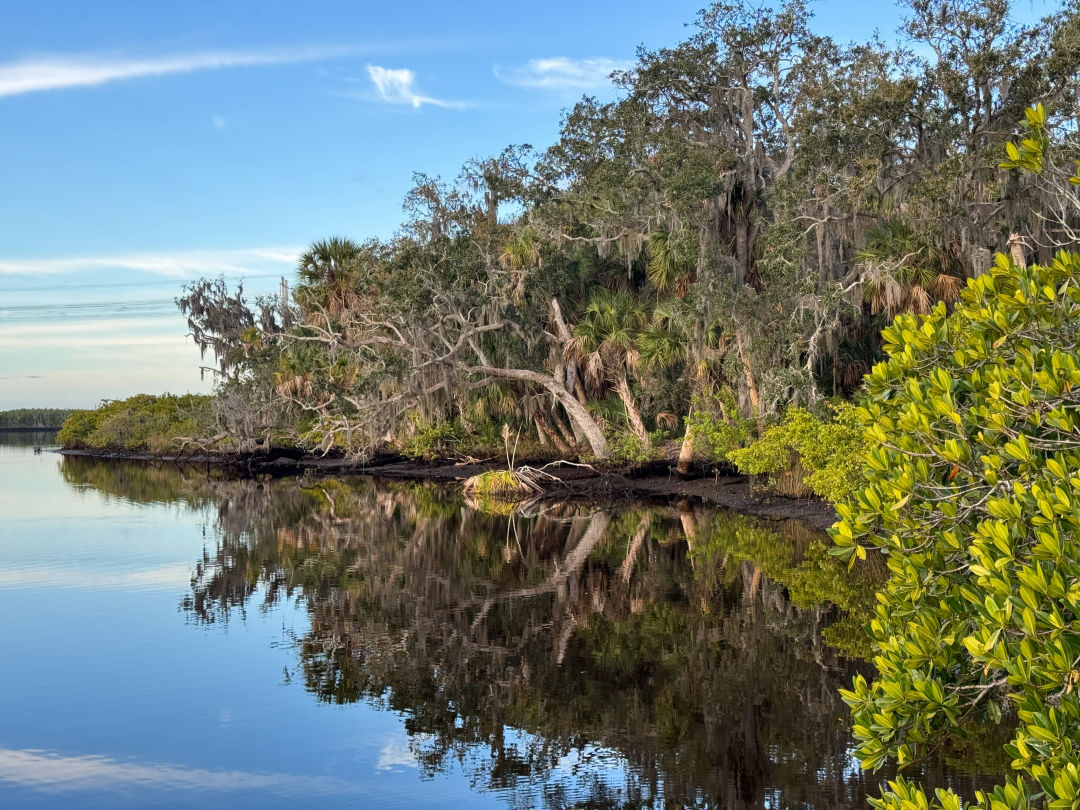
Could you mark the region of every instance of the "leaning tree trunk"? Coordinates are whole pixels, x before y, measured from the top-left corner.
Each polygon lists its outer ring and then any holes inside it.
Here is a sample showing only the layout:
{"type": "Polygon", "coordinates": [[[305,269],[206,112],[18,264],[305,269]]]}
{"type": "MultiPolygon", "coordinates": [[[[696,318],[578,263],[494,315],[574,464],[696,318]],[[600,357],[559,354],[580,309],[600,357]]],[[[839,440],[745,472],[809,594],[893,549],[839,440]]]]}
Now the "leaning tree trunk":
{"type": "Polygon", "coordinates": [[[632,432],[641,441],[643,445],[648,446],[650,442],[649,436],[645,428],[643,421],[632,396],[626,374],[620,370],[616,375],[615,382],[615,389],[618,396],[624,405],[632,432]]]}
{"type": "Polygon", "coordinates": [[[746,345],[742,335],[736,332],[736,343],[740,362],[743,366],[745,382],[752,412],[751,416],[755,421],[759,437],[764,433],[765,425],[761,407],[760,394],[752,370],[746,345]]]}
{"type": "Polygon", "coordinates": [[[509,369],[485,365],[464,367],[463,371],[482,376],[523,381],[539,385],[549,392],[563,407],[571,421],[584,435],[595,458],[602,460],[609,457],[609,450],[607,442],[600,427],[590,413],[576,398],[573,394],[567,391],[562,381],[550,375],[526,369],[509,369]]]}
{"type": "Polygon", "coordinates": [[[693,457],[695,439],[693,427],[689,417],[692,412],[692,408],[687,418],[686,429],[677,462],[676,471],[679,475],[689,475],[693,457]]]}

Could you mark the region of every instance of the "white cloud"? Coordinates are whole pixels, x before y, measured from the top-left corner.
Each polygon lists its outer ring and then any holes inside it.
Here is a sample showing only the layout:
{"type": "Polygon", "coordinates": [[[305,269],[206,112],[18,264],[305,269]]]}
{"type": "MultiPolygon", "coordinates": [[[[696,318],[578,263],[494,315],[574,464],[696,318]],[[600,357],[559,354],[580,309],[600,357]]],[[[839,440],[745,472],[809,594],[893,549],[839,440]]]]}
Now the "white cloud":
{"type": "Polygon", "coordinates": [[[36,587],[83,589],[171,589],[191,584],[191,568],[177,563],[156,568],[122,572],[99,571],[69,567],[63,568],[56,566],[0,568],[0,589],[36,587]]]}
{"type": "Polygon", "coordinates": [[[287,264],[291,269],[303,251],[303,247],[285,246],[243,249],[209,250],[125,254],[110,256],[67,257],[50,259],[0,259],[0,275],[40,275],[65,274],[116,269],[141,271],[162,276],[182,278],[204,275],[242,275],[260,272],[282,272],[287,264]]]}
{"type": "Polygon", "coordinates": [[[113,81],[188,72],[319,60],[349,53],[352,49],[337,47],[243,51],[210,51],[159,57],[135,58],[95,55],[71,55],[43,56],[0,65],[0,97],[67,88],[98,86],[113,81]]]}
{"type": "Polygon", "coordinates": [[[225,118],[218,114],[212,115],[211,121],[215,128],[220,129],[224,129],[227,123],[225,118]]]}
{"type": "Polygon", "coordinates": [[[461,108],[465,106],[462,102],[449,101],[437,99],[421,94],[416,86],[416,77],[414,71],[407,69],[392,69],[368,64],[367,69],[369,77],[373,83],[380,99],[388,104],[409,105],[418,108],[425,104],[446,108],[461,108]]]}
{"type": "Polygon", "coordinates": [[[135,761],[123,761],[100,755],[65,756],[36,749],[0,749],[0,783],[7,782],[43,792],[56,792],[82,790],[186,790],[209,794],[225,791],[272,790],[307,796],[359,792],[359,786],[333,777],[200,769],[159,763],[142,763],[135,761]]]}
{"type": "Polygon", "coordinates": [[[599,89],[610,86],[610,73],[619,70],[629,70],[634,63],[626,60],[614,60],[607,58],[573,59],[565,57],[531,59],[526,65],[506,68],[496,65],[493,72],[504,83],[521,87],[563,91],[586,91],[599,89]]]}
{"type": "Polygon", "coordinates": [[[419,767],[416,758],[409,745],[408,737],[391,737],[380,751],[380,755],[376,765],[376,770],[392,770],[399,767],[407,767],[414,768],[419,767]]]}

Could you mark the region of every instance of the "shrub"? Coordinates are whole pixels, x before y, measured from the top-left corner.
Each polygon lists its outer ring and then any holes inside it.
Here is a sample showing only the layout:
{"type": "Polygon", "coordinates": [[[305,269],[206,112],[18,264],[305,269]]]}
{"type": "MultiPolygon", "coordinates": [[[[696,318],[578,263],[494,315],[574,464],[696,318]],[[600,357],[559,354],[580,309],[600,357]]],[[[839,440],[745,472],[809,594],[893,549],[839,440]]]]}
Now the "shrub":
{"type": "MultiPolygon", "coordinates": [[[[1076,807],[1080,795],[1080,503],[1080,255],[1060,252],[1050,265],[1018,268],[1002,255],[990,271],[970,281],[953,316],[940,303],[925,320],[902,315],[884,333],[887,358],[867,376],[867,396],[857,414],[871,441],[864,488],[837,508],[841,518],[832,531],[838,555],[853,562],[874,545],[887,551],[890,577],[880,594],[870,630],[878,675],[870,684],[860,676],[843,696],[852,709],[862,765],[875,769],[890,759],[903,765],[946,736],[960,733],[960,721],[997,721],[1002,711],[1015,711],[1018,723],[1008,750],[1018,774],[975,802],[980,808],[1076,807]]],[[[883,808],[959,808],[963,805],[952,791],[940,791],[930,800],[917,785],[898,778],[874,805],[883,808]]]]}
{"type": "Polygon", "coordinates": [[[770,428],[756,441],[746,447],[730,451],[727,456],[744,474],[768,474],[775,484],[776,477],[792,467],[794,453],[801,464],[803,482],[817,495],[834,502],[850,495],[862,481],[862,465],[868,446],[853,406],[848,403],[830,404],[833,414],[832,420],[824,421],[805,409],[790,409],[781,423],[770,428]]]}
{"type": "Polygon", "coordinates": [[[691,414],[686,419],[687,429],[693,433],[696,454],[715,463],[726,462],[731,451],[744,446],[753,439],[755,433],[753,423],[744,418],[730,390],[724,389],[719,394],[693,397],[691,414]]]}
{"type": "Polygon", "coordinates": [[[446,421],[435,421],[429,422],[416,417],[413,421],[413,434],[403,441],[402,454],[413,460],[425,460],[430,461],[442,458],[456,451],[465,437],[465,432],[458,423],[446,421]]]}
{"type": "Polygon", "coordinates": [[[66,448],[77,449],[143,451],[162,453],[177,450],[183,437],[206,437],[212,430],[214,422],[210,396],[165,394],[160,396],[137,395],[124,400],[104,401],[97,409],[74,411],[65,421],[56,439],[66,448]]]}

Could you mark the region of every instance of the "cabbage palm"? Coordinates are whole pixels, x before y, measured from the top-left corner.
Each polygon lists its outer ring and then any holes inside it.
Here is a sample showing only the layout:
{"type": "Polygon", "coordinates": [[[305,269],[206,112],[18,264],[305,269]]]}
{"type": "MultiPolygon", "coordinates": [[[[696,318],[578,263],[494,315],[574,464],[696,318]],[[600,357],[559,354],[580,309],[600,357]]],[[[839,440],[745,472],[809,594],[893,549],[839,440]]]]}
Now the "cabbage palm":
{"type": "Polygon", "coordinates": [[[646,445],[650,440],[631,392],[628,377],[639,361],[638,339],[645,322],[645,312],[630,294],[621,291],[614,293],[604,290],[593,295],[580,321],[573,331],[574,338],[566,348],[584,365],[586,385],[594,395],[601,392],[606,382],[610,383],[625,409],[630,428],[636,437],[646,445]]]}
{"type": "Polygon", "coordinates": [[[902,220],[892,218],[868,230],[866,247],[856,253],[855,260],[862,274],[864,295],[873,313],[882,312],[890,319],[901,313],[928,314],[937,300],[952,303],[958,299],[963,283],[962,273],[955,265],[949,252],[930,245],[902,220]]]}
{"type": "Polygon", "coordinates": [[[679,298],[684,298],[690,285],[694,280],[695,276],[692,263],[687,257],[678,241],[677,236],[666,230],[658,230],[650,234],[648,246],[649,259],[646,270],[650,280],[661,293],[672,289],[679,298]]]}
{"type": "Polygon", "coordinates": [[[361,245],[347,238],[332,237],[314,243],[299,259],[298,267],[299,285],[296,296],[298,302],[303,309],[323,308],[334,318],[353,308],[359,299],[359,287],[363,264],[364,250],[361,245]]]}

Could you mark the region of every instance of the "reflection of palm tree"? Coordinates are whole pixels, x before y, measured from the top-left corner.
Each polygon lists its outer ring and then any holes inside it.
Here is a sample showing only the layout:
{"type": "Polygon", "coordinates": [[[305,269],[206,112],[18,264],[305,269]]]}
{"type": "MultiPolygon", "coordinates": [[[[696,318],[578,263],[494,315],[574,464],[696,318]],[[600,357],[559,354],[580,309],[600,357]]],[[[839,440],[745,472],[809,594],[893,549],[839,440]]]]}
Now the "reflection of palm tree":
{"type": "Polygon", "coordinates": [[[644,312],[632,296],[625,292],[612,293],[605,290],[594,295],[573,333],[575,337],[566,348],[584,362],[586,383],[592,391],[599,392],[605,380],[610,381],[617,395],[624,406],[631,429],[639,440],[647,445],[649,438],[631,392],[628,377],[629,371],[637,365],[639,357],[637,339],[645,319],[644,312]]]}
{"type": "Polygon", "coordinates": [[[925,241],[908,225],[899,219],[893,218],[868,230],[867,245],[854,256],[862,274],[864,295],[874,313],[884,311],[890,319],[903,312],[927,314],[937,300],[951,303],[957,299],[963,283],[962,275],[949,251],[936,248],[925,241]]]}

